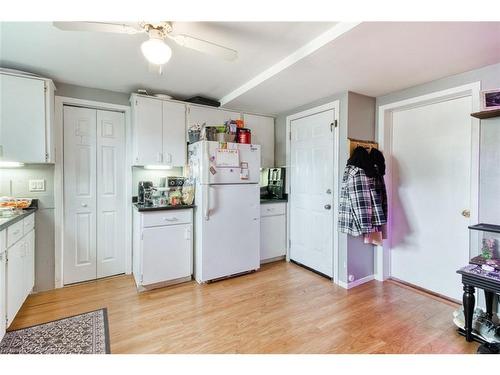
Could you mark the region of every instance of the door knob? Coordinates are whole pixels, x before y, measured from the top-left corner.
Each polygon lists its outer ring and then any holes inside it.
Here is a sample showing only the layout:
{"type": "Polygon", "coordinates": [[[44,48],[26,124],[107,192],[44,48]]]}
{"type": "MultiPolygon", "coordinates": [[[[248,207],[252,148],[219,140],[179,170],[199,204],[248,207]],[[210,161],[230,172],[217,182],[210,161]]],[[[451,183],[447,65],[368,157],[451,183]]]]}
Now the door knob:
{"type": "Polygon", "coordinates": [[[331,209],[331,205],[330,204],[326,204],[324,207],[325,209],[330,210],[331,209]]]}
{"type": "Polygon", "coordinates": [[[331,189],[327,189],[326,192],[327,194],[331,194],[332,193],[331,189]]]}
{"type": "Polygon", "coordinates": [[[461,213],[461,215],[467,218],[470,218],[470,210],[466,209],[464,209],[461,213]]]}

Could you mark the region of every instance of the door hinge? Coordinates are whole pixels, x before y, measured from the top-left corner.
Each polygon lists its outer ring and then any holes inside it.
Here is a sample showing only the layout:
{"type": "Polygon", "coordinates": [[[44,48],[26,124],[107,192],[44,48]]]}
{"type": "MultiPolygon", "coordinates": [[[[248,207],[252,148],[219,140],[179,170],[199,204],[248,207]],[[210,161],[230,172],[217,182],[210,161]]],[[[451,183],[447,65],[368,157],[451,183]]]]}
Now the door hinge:
{"type": "Polygon", "coordinates": [[[143,232],[141,232],[141,240],[143,240],[143,232]]]}
{"type": "Polygon", "coordinates": [[[49,159],[49,153],[45,153],[45,161],[47,162],[49,159]]]}
{"type": "Polygon", "coordinates": [[[289,248],[291,248],[291,240],[290,238],[288,242],[289,248]]]}
{"type": "Polygon", "coordinates": [[[138,100],[136,98],[135,103],[135,105],[138,106],[138,100]]]}
{"type": "Polygon", "coordinates": [[[289,135],[289,139],[291,142],[292,138],[292,133],[290,130],[289,135]]]}

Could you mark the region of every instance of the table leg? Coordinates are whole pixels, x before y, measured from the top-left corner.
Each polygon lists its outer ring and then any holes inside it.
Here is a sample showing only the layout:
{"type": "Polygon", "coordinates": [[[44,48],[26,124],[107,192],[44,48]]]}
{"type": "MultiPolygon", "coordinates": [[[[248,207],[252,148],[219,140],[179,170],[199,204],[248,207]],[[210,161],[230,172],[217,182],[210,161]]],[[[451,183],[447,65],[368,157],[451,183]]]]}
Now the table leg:
{"type": "Polygon", "coordinates": [[[474,297],[475,288],[470,285],[464,284],[463,287],[464,292],[463,295],[463,302],[465,321],[465,329],[466,341],[472,341],[472,326],[473,316],[475,304],[475,295],[474,297]]]}
{"type": "Polygon", "coordinates": [[[486,308],[487,316],[489,320],[492,320],[493,316],[493,309],[494,297],[494,293],[489,291],[484,290],[485,297],[486,303],[486,308]]]}

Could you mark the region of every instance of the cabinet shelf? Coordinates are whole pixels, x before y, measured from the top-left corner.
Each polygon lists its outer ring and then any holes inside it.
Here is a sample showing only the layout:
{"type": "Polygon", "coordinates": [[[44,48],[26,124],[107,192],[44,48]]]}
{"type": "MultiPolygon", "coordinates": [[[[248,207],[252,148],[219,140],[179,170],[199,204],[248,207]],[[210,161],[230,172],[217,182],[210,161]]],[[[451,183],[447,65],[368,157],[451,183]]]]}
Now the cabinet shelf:
{"type": "Polygon", "coordinates": [[[480,119],[486,119],[500,116],[500,109],[497,109],[493,110],[488,110],[472,113],[471,116],[480,119]]]}

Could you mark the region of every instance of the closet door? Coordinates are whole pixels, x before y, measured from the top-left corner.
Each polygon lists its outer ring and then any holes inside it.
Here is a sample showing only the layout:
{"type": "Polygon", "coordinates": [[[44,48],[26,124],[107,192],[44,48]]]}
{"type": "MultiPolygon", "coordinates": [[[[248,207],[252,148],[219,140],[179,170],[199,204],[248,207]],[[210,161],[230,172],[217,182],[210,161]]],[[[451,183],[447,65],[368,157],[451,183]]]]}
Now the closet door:
{"type": "Polygon", "coordinates": [[[96,278],[96,206],[97,202],[96,195],[96,110],[84,108],[65,106],[64,111],[64,227],[64,285],[96,278]]]}
{"type": "Polygon", "coordinates": [[[125,269],[125,237],[123,233],[125,226],[124,198],[125,164],[125,144],[124,113],[108,111],[97,111],[97,278],[123,273],[125,269]]]}

